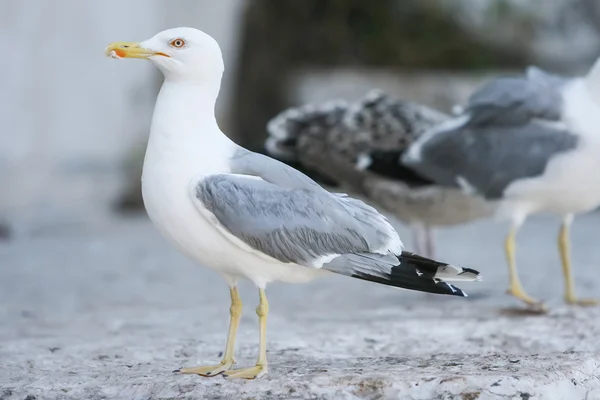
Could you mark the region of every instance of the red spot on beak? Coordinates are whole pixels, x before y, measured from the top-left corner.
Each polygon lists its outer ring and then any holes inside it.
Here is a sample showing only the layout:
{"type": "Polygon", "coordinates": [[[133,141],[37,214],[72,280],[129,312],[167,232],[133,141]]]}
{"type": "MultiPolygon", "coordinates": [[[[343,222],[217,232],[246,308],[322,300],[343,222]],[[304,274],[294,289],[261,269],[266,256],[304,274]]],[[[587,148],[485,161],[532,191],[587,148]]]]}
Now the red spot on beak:
{"type": "Polygon", "coordinates": [[[115,49],[113,50],[116,55],[121,58],[125,58],[126,56],[126,54],[124,50],[122,49],[115,49]]]}

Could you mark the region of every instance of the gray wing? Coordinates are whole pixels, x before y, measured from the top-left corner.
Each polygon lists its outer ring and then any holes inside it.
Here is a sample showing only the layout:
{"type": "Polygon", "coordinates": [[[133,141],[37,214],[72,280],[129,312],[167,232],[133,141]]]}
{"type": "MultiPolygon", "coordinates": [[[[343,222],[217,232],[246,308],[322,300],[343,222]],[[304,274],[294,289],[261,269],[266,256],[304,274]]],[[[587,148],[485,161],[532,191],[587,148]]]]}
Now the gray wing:
{"type": "Polygon", "coordinates": [[[447,115],[422,105],[398,99],[379,90],[371,90],[363,99],[350,105],[344,115],[339,128],[331,131],[328,140],[328,153],[334,155],[340,159],[346,159],[348,163],[362,170],[370,170],[378,174],[401,180],[405,178],[404,171],[400,170],[400,156],[412,142],[424,132],[430,128],[447,119],[447,115]]]}
{"type": "MultiPolygon", "coordinates": [[[[468,126],[485,126],[494,125],[501,126],[523,124],[535,118],[551,121],[559,121],[562,113],[562,98],[559,84],[555,84],[541,76],[537,78],[500,78],[493,80],[472,94],[467,104],[465,113],[469,115],[468,126]]],[[[541,74],[541,70],[535,70],[535,76],[541,74]]]]}
{"type": "Polygon", "coordinates": [[[295,263],[310,267],[319,267],[339,256],[363,255],[371,257],[381,263],[380,268],[393,266],[400,262],[393,254],[402,252],[402,245],[396,233],[386,219],[369,206],[357,200],[331,194],[323,190],[293,187],[286,177],[283,185],[244,176],[220,174],[206,177],[195,184],[195,196],[216,218],[227,231],[254,249],[285,263],[295,263]]]}
{"type": "Polygon", "coordinates": [[[552,87],[560,88],[561,87],[573,79],[572,77],[568,77],[560,75],[553,74],[546,71],[538,67],[534,66],[529,66],[526,70],[526,75],[527,79],[552,87]]]}
{"type": "Polygon", "coordinates": [[[381,150],[388,150],[402,151],[424,132],[449,118],[447,115],[425,106],[395,98],[379,90],[372,90],[360,101],[351,105],[345,115],[343,120],[345,128],[351,133],[347,134],[355,139],[355,151],[360,151],[362,146],[366,152],[381,150]]]}
{"type": "Polygon", "coordinates": [[[515,180],[542,175],[548,163],[553,156],[575,148],[578,138],[565,130],[557,129],[539,122],[533,122],[525,125],[502,127],[470,127],[442,132],[421,145],[419,160],[409,159],[404,160],[423,174],[443,184],[461,186],[468,191],[474,191],[488,199],[496,199],[501,198],[507,186],[515,180]]]}
{"type": "Polygon", "coordinates": [[[296,189],[310,189],[327,193],[324,189],[313,180],[299,171],[275,159],[256,153],[247,150],[239,147],[230,161],[231,172],[235,174],[240,174],[260,177],[264,180],[287,188],[296,189]]]}
{"type": "MultiPolygon", "coordinates": [[[[265,144],[265,148],[268,154],[289,164],[296,168],[300,169],[323,184],[335,186],[340,182],[339,177],[331,174],[327,162],[322,162],[331,151],[329,138],[332,131],[342,129],[342,119],[349,105],[345,101],[336,100],[320,104],[310,104],[285,110],[269,121],[267,125],[268,136],[265,144]]],[[[335,148],[343,152],[344,143],[338,143],[335,148]]]]}
{"type": "Polygon", "coordinates": [[[312,144],[319,144],[324,142],[331,131],[341,126],[342,119],[347,110],[348,104],[340,99],[320,104],[310,104],[285,110],[269,121],[267,125],[268,137],[265,145],[267,152],[273,156],[286,161],[300,161],[303,152],[311,151],[312,144]]]}
{"type": "Polygon", "coordinates": [[[562,109],[561,83],[542,75],[541,70],[530,70],[527,78],[503,78],[497,79],[484,86],[470,97],[465,114],[433,129],[416,142],[402,160],[406,164],[439,183],[449,185],[460,185],[489,199],[500,198],[508,185],[515,180],[542,175],[551,157],[575,148],[577,144],[577,137],[568,131],[561,119],[562,109]]]}
{"type": "MultiPolygon", "coordinates": [[[[423,133],[449,119],[448,115],[428,107],[392,97],[379,90],[373,90],[361,101],[351,106],[345,116],[344,121],[345,134],[352,142],[349,162],[355,164],[358,169],[368,171],[378,176],[388,178],[411,187],[418,186],[430,186],[432,182],[401,163],[401,158],[404,153],[423,133]]],[[[342,138],[334,139],[335,143],[341,142],[342,138]]]]}

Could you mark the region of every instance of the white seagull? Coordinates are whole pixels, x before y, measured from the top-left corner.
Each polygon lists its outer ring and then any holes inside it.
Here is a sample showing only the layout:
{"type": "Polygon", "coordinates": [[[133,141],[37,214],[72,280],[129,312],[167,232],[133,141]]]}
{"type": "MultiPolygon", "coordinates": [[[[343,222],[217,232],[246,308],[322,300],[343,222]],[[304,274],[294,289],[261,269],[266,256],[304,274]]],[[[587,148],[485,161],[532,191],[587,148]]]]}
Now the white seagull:
{"type": "Polygon", "coordinates": [[[511,227],[505,242],[505,249],[509,267],[510,284],[509,293],[539,311],[546,311],[543,303],[527,294],[523,288],[518,276],[515,260],[515,234],[530,213],[549,212],[561,216],[563,221],[558,241],[565,282],[565,301],[570,304],[589,305],[596,304],[596,300],[576,298],[571,270],[569,246],[569,230],[574,214],[589,211],[600,205],[600,154],[600,62],[597,62],[586,77],[568,78],[552,75],[534,67],[528,68],[526,76],[495,79],[483,86],[471,96],[462,114],[422,135],[404,156],[403,161],[421,173],[441,184],[461,186],[466,192],[480,195],[498,204],[497,216],[510,221],[511,227]]]}
{"type": "Polygon", "coordinates": [[[219,364],[177,370],[177,372],[211,376],[224,374],[230,377],[252,379],[267,374],[266,341],[266,319],[269,310],[264,288],[272,281],[304,282],[331,272],[397,287],[434,293],[465,296],[464,292],[444,280],[472,281],[480,278],[477,271],[441,263],[403,251],[402,242],[393,227],[374,209],[362,202],[340,194],[332,194],[298,171],[271,158],[251,152],[237,145],[221,132],[216,121],[214,111],[224,67],[220,49],[216,41],[205,33],[192,28],[177,28],[162,32],[141,43],[114,43],[107,47],[106,54],[115,58],[139,58],[149,60],[162,71],[165,79],[157,99],[143,168],[142,189],[145,207],[153,223],[169,241],[188,257],[219,272],[229,284],[231,297],[229,332],[223,359],[219,364]],[[259,320],[259,355],[256,366],[234,370],[234,344],[242,307],[236,284],[241,277],[251,280],[259,289],[259,304],[256,310],[259,320]]]}

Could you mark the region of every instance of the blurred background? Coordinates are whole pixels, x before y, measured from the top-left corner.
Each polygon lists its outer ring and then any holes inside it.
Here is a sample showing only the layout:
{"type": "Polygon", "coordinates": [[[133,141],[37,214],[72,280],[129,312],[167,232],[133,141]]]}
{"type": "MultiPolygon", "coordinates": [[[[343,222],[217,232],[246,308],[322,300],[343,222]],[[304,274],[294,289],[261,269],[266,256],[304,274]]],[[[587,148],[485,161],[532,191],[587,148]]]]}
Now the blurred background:
{"type": "Polygon", "coordinates": [[[453,104],[461,103],[478,84],[491,75],[519,70],[532,63],[556,72],[575,74],[585,71],[600,53],[600,3],[594,0],[548,0],[541,4],[525,0],[380,0],[374,3],[357,0],[186,0],[173,1],[145,0],[90,2],[72,2],[64,0],[48,3],[3,2],[0,6],[2,41],[8,56],[2,64],[0,155],[0,218],[3,236],[35,233],[103,220],[108,214],[140,209],[139,176],[153,105],[162,77],[146,62],[115,63],[103,56],[104,45],[116,40],[142,40],[165,28],[184,25],[200,28],[216,38],[223,50],[227,69],[217,111],[222,129],[242,145],[262,152],[266,121],[288,106],[338,97],[356,99],[375,86],[395,95],[448,111],[453,104]]]}

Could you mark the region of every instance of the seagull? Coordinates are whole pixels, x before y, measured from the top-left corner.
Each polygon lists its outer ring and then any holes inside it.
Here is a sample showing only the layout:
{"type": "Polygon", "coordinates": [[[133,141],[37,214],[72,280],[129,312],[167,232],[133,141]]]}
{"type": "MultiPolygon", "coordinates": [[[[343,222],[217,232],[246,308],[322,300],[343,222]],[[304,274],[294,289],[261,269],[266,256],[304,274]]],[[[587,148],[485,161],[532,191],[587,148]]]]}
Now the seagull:
{"type": "Polygon", "coordinates": [[[494,206],[481,197],[466,195],[458,188],[440,185],[401,162],[402,154],[426,131],[449,120],[450,116],[428,107],[408,101],[397,99],[376,88],[357,101],[331,100],[323,103],[307,104],[285,110],[269,121],[267,128],[269,135],[264,146],[268,154],[293,166],[300,165],[310,176],[323,183],[332,183],[364,196],[369,201],[392,213],[401,221],[411,227],[414,251],[431,258],[435,257],[433,227],[457,225],[493,215],[494,206]]]}
{"type": "Polygon", "coordinates": [[[453,266],[403,251],[403,244],[391,224],[371,206],[345,195],[328,192],[304,174],[278,161],[238,146],[219,129],[214,111],[224,69],[220,47],[212,37],[194,28],[177,28],[164,31],[141,43],[115,42],[105,49],[106,55],[115,58],[135,58],[150,60],[164,75],[164,81],[156,101],[143,168],[142,191],[145,208],[154,225],[174,246],[191,259],[220,273],[229,285],[231,300],[229,329],[223,358],[220,364],[180,369],[175,372],[208,376],[223,374],[230,378],[255,379],[268,372],[266,352],[266,324],[269,307],[265,290],[268,283],[276,281],[299,283],[333,273],[406,289],[465,297],[465,292],[445,281],[479,281],[479,273],[475,270],[453,266]],[[237,287],[239,279],[248,279],[258,287],[259,355],[255,366],[234,370],[234,345],[242,309],[237,287]]]}
{"type": "Polygon", "coordinates": [[[535,67],[529,67],[523,76],[497,78],[485,84],[470,97],[462,114],[432,129],[421,136],[404,155],[403,162],[438,183],[460,187],[466,192],[480,195],[497,204],[496,217],[510,221],[510,229],[505,241],[505,250],[509,268],[510,285],[508,293],[524,302],[532,309],[542,312],[546,310],[544,304],[526,293],[519,279],[515,259],[516,233],[529,214],[547,211],[561,217],[562,221],[558,242],[565,283],[565,301],[569,304],[590,305],[597,304],[597,300],[576,298],[571,270],[569,232],[574,214],[589,211],[600,205],[600,175],[594,172],[600,170],[600,64],[598,61],[586,76],[573,78],[554,75],[535,67]]]}

